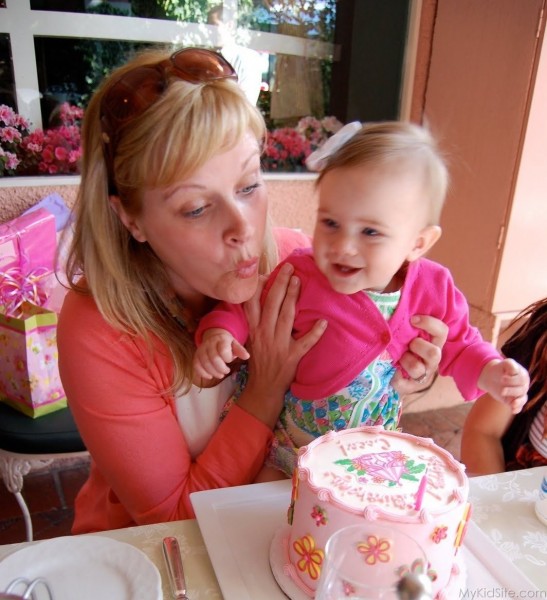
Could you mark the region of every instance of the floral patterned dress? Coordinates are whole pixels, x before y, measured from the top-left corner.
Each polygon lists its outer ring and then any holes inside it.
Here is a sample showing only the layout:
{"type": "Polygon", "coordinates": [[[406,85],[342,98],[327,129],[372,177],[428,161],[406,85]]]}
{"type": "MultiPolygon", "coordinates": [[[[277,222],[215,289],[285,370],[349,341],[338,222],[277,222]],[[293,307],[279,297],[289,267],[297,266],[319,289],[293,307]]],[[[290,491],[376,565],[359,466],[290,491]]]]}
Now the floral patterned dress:
{"type": "MultiPolygon", "coordinates": [[[[276,468],[291,476],[295,466],[298,448],[331,430],[338,430],[366,425],[382,426],[386,429],[396,429],[399,421],[400,403],[398,394],[392,386],[391,381],[396,369],[389,354],[385,352],[370,364],[352,381],[342,389],[331,395],[320,399],[306,400],[295,397],[289,389],[285,397],[285,406],[275,431],[275,439],[266,464],[276,468]]],[[[400,291],[391,293],[366,292],[387,320],[393,315],[400,298],[400,291]]]]}

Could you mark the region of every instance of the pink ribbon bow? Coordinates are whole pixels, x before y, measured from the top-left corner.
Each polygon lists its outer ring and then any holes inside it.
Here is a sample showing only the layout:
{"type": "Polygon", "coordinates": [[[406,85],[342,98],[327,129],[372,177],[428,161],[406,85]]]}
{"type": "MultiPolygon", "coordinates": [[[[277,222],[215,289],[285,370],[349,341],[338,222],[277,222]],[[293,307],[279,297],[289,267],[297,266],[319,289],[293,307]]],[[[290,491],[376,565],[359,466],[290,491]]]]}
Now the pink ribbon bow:
{"type": "Polygon", "coordinates": [[[42,267],[36,269],[24,275],[19,267],[13,267],[5,271],[0,273],[0,311],[6,315],[17,318],[21,317],[23,312],[21,309],[23,303],[28,302],[42,307],[48,297],[48,293],[44,286],[44,277],[50,273],[46,268],[42,267]]]}

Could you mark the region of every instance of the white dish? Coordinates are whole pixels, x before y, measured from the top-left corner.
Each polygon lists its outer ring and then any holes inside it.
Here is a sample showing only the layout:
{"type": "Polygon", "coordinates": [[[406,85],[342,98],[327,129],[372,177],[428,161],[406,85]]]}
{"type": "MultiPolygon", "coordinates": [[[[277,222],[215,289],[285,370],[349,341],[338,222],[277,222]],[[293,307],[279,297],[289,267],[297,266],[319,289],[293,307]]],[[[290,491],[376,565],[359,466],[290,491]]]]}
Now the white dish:
{"type": "MultiPolygon", "coordinates": [[[[286,587],[287,596],[277,584],[270,565],[270,549],[273,538],[286,523],[286,515],[290,500],[291,482],[287,480],[268,483],[191,493],[191,501],[216,575],[225,600],[284,600],[293,590],[286,587]]],[[[519,593],[525,590],[537,591],[536,587],[496,548],[474,523],[470,521],[464,545],[464,559],[467,571],[467,583],[470,598],[487,588],[511,590],[519,593]]],[[[294,598],[300,600],[299,593],[294,598]]]]}
{"type": "Polygon", "coordinates": [[[157,569],[144,553],[131,545],[104,537],[92,536],[61,537],[36,543],[10,555],[0,562],[0,590],[4,590],[15,577],[33,578],[42,577],[47,580],[55,600],[95,600],[99,599],[124,600],[162,600],[161,578],[157,569]]]}
{"type": "Polygon", "coordinates": [[[286,600],[271,571],[269,559],[269,548],[274,534],[286,521],[286,516],[290,495],[290,480],[192,493],[190,497],[224,600],[286,600]]]}

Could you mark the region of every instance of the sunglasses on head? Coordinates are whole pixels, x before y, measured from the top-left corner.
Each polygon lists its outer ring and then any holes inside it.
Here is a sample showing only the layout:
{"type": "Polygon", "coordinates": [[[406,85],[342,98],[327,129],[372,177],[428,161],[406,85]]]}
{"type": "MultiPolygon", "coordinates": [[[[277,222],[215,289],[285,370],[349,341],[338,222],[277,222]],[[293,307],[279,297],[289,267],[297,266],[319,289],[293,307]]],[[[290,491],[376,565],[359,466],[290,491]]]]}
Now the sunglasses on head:
{"type": "Polygon", "coordinates": [[[190,83],[197,84],[226,79],[238,80],[236,72],[230,63],[218,52],[200,48],[185,48],[174,53],[168,58],[156,64],[144,65],[130,70],[113,83],[101,99],[100,116],[104,155],[108,173],[110,193],[115,193],[113,173],[113,165],[120,128],[141,115],[161,97],[167,88],[169,78],[173,77],[190,83]]]}

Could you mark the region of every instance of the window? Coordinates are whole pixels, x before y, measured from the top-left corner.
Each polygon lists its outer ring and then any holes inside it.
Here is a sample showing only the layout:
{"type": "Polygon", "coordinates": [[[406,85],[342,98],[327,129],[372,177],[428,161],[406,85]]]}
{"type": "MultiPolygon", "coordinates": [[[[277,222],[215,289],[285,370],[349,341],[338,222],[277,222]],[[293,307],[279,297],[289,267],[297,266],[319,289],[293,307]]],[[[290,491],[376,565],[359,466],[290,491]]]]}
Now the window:
{"type": "MultiPolygon", "coordinates": [[[[132,53],[147,45],[220,47],[226,48],[226,39],[259,54],[262,88],[258,101],[270,130],[295,128],[303,117],[336,116],[341,122],[391,119],[403,114],[411,94],[411,85],[404,86],[404,75],[413,59],[406,55],[409,23],[417,30],[421,0],[392,0],[385,2],[358,0],[185,0],[0,0],[0,104],[7,104],[30,122],[32,128],[47,128],[56,120],[59,104],[66,102],[84,108],[89,97],[103,77],[132,53]]],[[[283,144],[284,133],[279,132],[278,142],[283,144]]],[[[290,164],[280,168],[298,168],[290,164]]]]}
{"type": "Polygon", "coordinates": [[[335,0],[202,0],[139,0],[106,2],[97,0],[4,0],[4,7],[0,9],[0,53],[2,102],[9,104],[36,127],[46,126],[57,103],[65,100],[83,106],[97,84],[107,72],[125,60],[128,55],[146,44],[163,44],[171,46],[193,45],[218,48],[222,42],[221,27],[208,23],[209,10],[215,6],[221,5],[224,24],[239,44],[258,51],[262,58],[264,88],[272,89],[274,111],[278,110],[279,120],[308,115],[312,111],[324,112],[328,97],[317,100],[317,82],[328,94],[330,69],[333,53],[335,0]],[[300,104],[291,111],[286,107],[292,104],[294,73],[300,73],[300,104]],[[309,72],[311,78],[308,90],[301,88],[309,72]]]}

